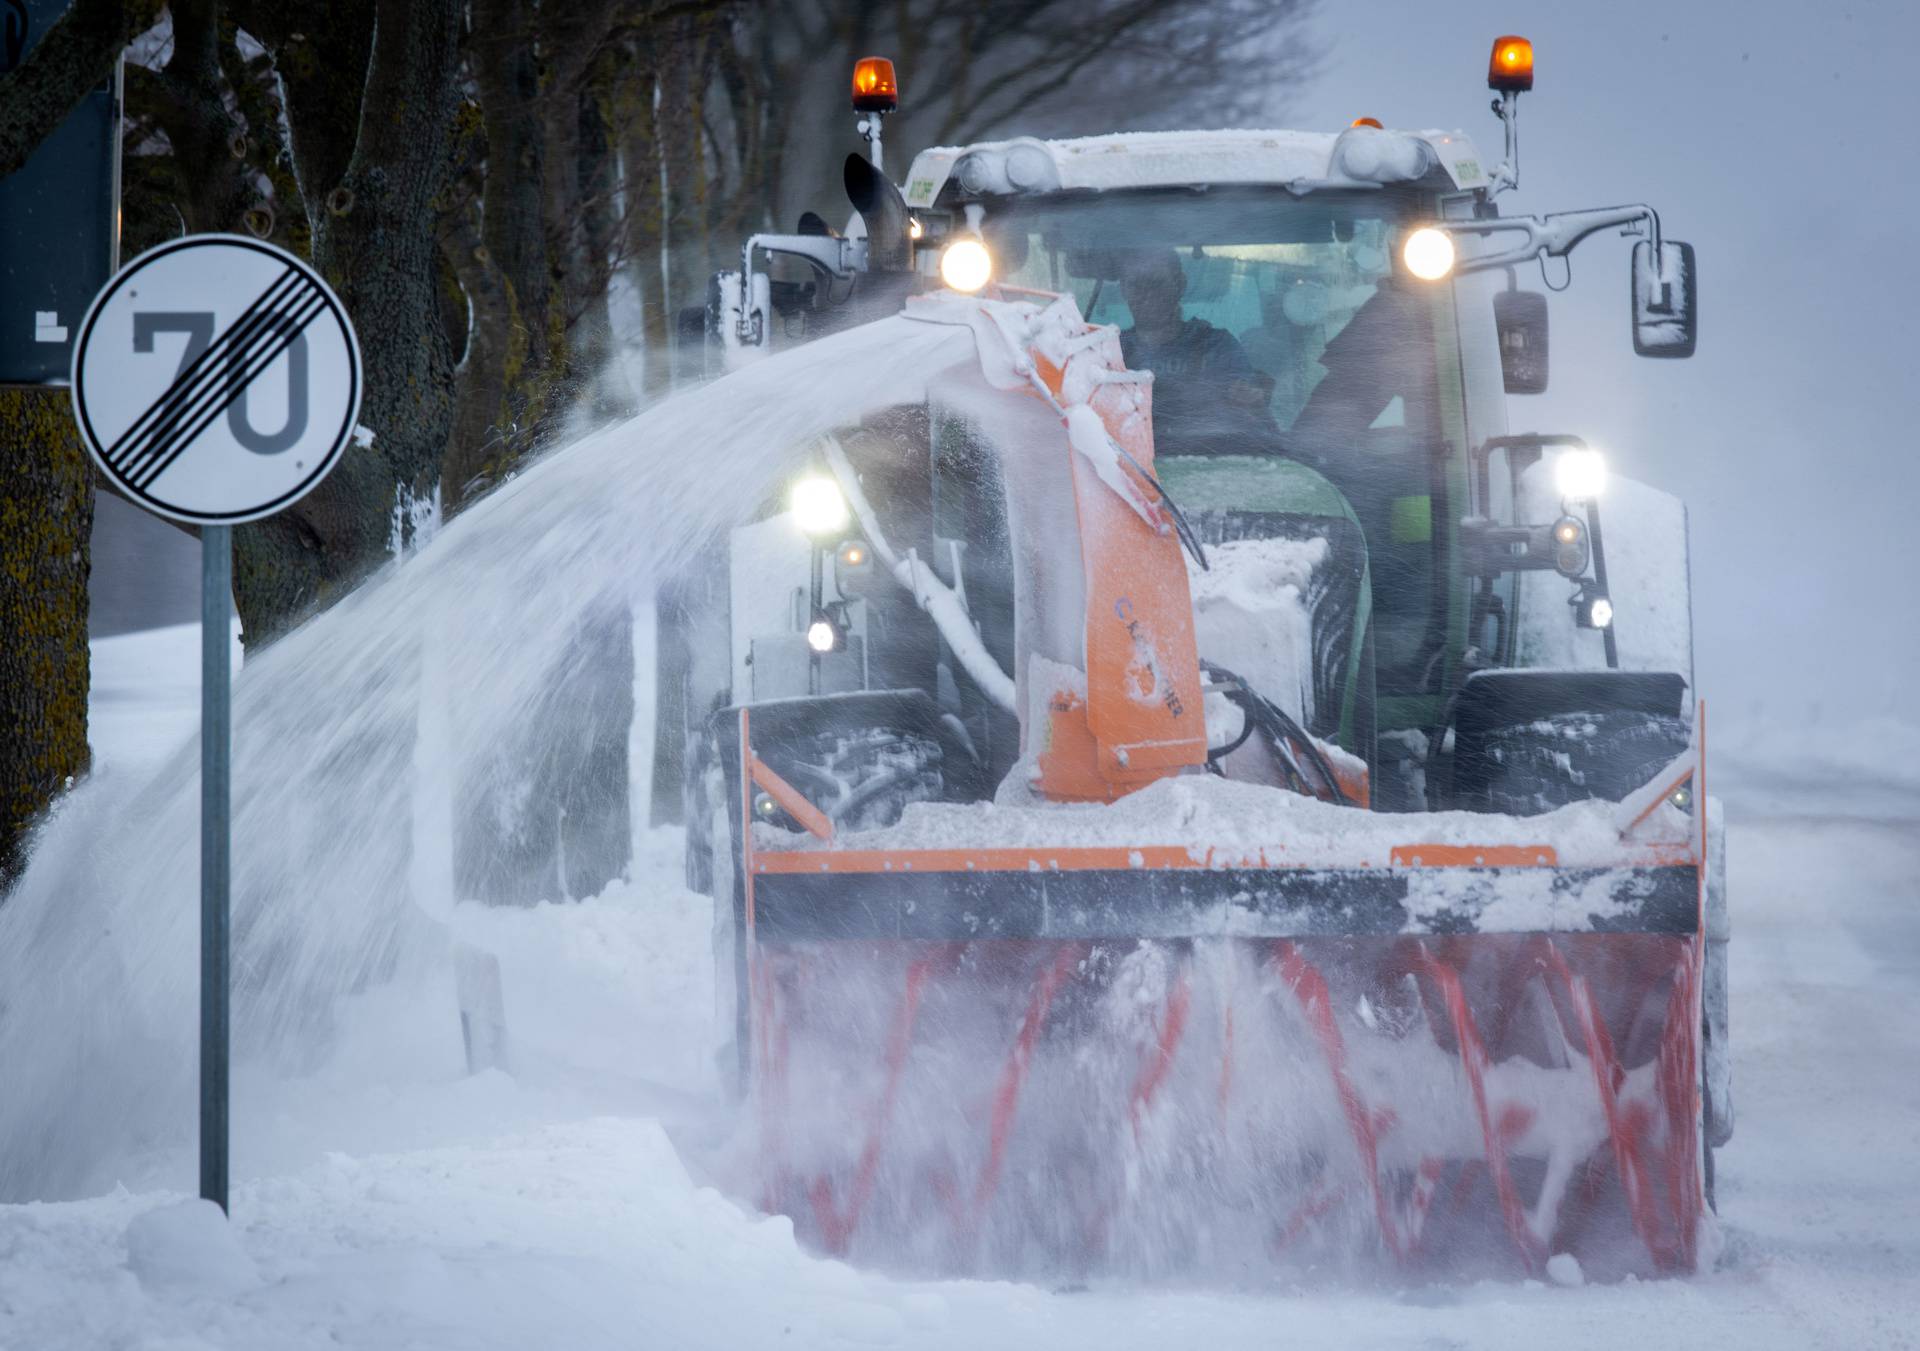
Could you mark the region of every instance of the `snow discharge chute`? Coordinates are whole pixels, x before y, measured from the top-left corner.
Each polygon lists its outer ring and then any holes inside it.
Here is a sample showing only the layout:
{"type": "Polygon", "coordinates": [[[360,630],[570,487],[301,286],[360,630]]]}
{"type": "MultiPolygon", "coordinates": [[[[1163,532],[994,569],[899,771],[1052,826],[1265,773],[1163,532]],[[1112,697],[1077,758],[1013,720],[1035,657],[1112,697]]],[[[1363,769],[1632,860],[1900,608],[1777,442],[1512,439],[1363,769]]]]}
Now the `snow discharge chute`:
{"type": "MultiPolygon", "coordinates": [[[[1018,580],[1013,705],[1021,720],[1021,759],[993,802],[919,804],[882,830],[841,831],[774,767],[789,731],[779,702],[720,714],[744,958],[743,1031],[761,1200],[827,1251],[886,1266],[1045,1277],[1314,1268],[1403,1279],[1580,1271],[1599,1279],[1694,1270],[1711,1235],[1703,1198],[1701,1005],[1706,824],[1702,740],[1625,803],[1581,801],[1540,816],[1375,813],[1296,791],[1207,775],[1206,697],[1179,512],[1154,479],[1150,380],[1125,370],[1113,329],[1086,325],[1069,299],[1021,303],[949,296],[909,304],[909,316],[972,327],[986,390],[975,412],[1000,450],[1018,580]],[[777,829],[760,801],[783,808],[807,833],[777,829]]],[[[965,613],[952,593],[920,586],[913,559],[884,556],[971,664],[965,613]]]]}

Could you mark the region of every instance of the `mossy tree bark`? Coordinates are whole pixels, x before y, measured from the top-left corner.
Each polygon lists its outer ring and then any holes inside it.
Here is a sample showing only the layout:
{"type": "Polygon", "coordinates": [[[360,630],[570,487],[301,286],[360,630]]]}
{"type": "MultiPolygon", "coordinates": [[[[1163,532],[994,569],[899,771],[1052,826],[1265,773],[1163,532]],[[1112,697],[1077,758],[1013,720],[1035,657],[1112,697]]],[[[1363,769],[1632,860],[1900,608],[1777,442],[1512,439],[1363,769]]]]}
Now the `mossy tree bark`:
{"type": "Polygon", "coordinates": [[[89,538],[93,511],[90,462],[79,443],[65,390],[0,388],[0,899],[23,868],[27,833],[52,800],[88,768],[87,699],[89,684],[88,609],[89,538]]]}
{"type": "MultiPolygon", "coordinates": [[[[613,262],[615,169],[611,89],[627,54],[610,39],[620,3],[594,0],[556,10],[519,0],[476,0],[469,49],[473,102],[460,110],[455,183],[441,231],[442,251],[472,305],[473,338],[457,375],[454,429],[443,468],[443,501],[454,513],[499,482],[580,408],[600,417],[622,410],[617,383],[600,380],[612,357],[606,293],[613,262]]],[[[610,599],[552,661],[547,694],[512,729],[492,729],[490,752],[456,791],[455,878],[462,896],[509,903],[594,894],[628,867],[631,835],[626,758],[633,685],[631,616],[623,599],[610,599]]],[[[455,689],[449,713],[459,726],[463,703],[455,689]]]]}
{"type": "Polygon", "coordinates": [[[312,260],[343,300],[354,322],[366,373],[360,420],[375,436],[371,446],[354,445],[317,490],[284,513],[235,531],[235,595],[250,645],[273,638],[350,588],[389,556],[397,507],[433,493],[452,422],[453,347],[441,318],[441,266],[435,229],[452,158],[462,6],[455,0],[348,0],[341,4],[241,6],[242,21],[272,52],[286,95],[296,176],[312,233],[312,260]]]}
{"type": "Polygon", "coordinates": [[[525,0],[475,0],[473,32],[469,39],[475,98],[461,113],[472,146],[461,157],[463,191],[454,194],[441,240],[474,310],[473,340],[458,374],[453,431],[443,471],[443,497],[449,512],[505,476],[528,448],[547,411],[550,378],[562,356],[551,343],[552,288],[543,205],[542,79],[534,36],[535,8],[525,0]]]}

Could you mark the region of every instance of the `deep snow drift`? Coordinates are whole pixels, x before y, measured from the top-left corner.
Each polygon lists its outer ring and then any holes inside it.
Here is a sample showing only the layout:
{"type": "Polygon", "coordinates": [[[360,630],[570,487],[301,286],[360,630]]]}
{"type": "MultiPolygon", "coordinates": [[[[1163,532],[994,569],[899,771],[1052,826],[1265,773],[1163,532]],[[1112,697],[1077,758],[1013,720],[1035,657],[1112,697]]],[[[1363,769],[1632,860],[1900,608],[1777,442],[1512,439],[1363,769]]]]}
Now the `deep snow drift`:
{"type": "MultiPolygon", "coordinates": [[[[1913,1168],[1920,1085],[1900,1072],[1920,1031],[1920,822],[1741,817],[1737,807],[1729,846],[1737,920],[1733,991],[1739,1134],[1719,1158],[1719,1199],[1728,1245],[1717,1272],[1691,1280],[1570,1289],[1535,1282],[1390,1292],[1049,1290],[991,1282],[899,1282],[803,1253],[789,1226],[704,1186],[699,1164],[711,1140],[706,902],[679,889],[676,835],[649,834],[631,883],[593,901],[516,912],[454,906],[448,921],[463,938],[502,955],[514,1072],[464,1077],[449,977],[349,998],[332,1060],[304,1080],[247,1079],[236,1104],[236,1185],[231,1229],[152,1178],[179,1171],[160,1158],[123,1156],[106,1172],[134,1188],[62,1205],[0,1206],[0,1345],[50,1351],[108,1346],[222,1348],[835,1347],[1098,1347],[1255,1346],[1504,1348],[1658,1346],[1771,1348],[1908,1346],[1920,1307],[1920,1183],[1913,1168]]],[[[190,674],[195,640],[187,630],[173,644],[190,674]]],[[[1738,805],[1746,781],[1721,779],[1738,805]]],[[[128,762],[104,745],[109,770],[128,762]]]]}
{"type": "MultiPolygon", "coordinates": [[[[930,369],[969,356],[964,330],[893,322],[842,336],[666,405],[546,460],[457,522],[423,553],[252,663],[237,687],[235,1222],[227,1229],[178,1194],[191,1186],[196,891],[194,747],[174,746],[151,776],[141,760],[191,726],[191,631],[102,645],[101,770],[45,831],[26,882],[0,917],[0,1198],[93,1198],[0,1206],[0,1346],[587,1346],[1267,1344],[1281,1327],[1324,1344],[1586,1344],[1869,1345],[1901,1335],[1916,1304],[1911,1082],[1890,1076],[1920,1033],[1920,973],[1899,958],[1920,940],[1911,825],[1775,821],[1734,826],[1735,1042],[1741,1128],[1719,1174],[1729,1245],[1722,1270],[1696,1281],[1565,1291],[1532,1284],[1331,1296],[1256,1281],[1243,1293],[1049,1291],[994,1283],[904,1283],[808,1256],[787,1224],[709,1187],[730,1125],[714,1087],[709,903],[680,889],[677,837],[647,835],[628,880],[589,902],[500,911],[459,903],[425,854],[445,851],[419,806],[462,776],[493,730],[514,725],[553,674],[548,660],[603,599],[644,595],[657,566],[751,507],[753,494],[714,486],[774,477],[795,442],[921,385],[930,369]],[[499,956],[509,1041],[506,1070],[465,1073],[450,956],[459,943],[499,956]],[[458,681],[467,735],[417,735],[415,718],[458,681]],[[849,363],[863,372],[857,393],[826,376],[849,363]]],[[[1822,762],[1799,761],[1773,779],[1798,811],[1822,762]]],[[[1868,793],[1872,815],[1911,818],[1899,793],[1868,793]]],[[[1763,737],[1748,743],[1754,765],[1778,764],[1763,737]]]]}

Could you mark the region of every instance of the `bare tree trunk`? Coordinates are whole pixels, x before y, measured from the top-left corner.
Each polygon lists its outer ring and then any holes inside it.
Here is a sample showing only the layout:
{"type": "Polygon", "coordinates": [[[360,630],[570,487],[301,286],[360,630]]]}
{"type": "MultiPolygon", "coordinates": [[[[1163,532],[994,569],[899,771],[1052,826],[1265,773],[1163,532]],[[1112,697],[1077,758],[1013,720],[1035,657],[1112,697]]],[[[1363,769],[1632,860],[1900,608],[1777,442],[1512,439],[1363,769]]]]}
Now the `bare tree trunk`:
{"type": "Polygon", "coordinates": [[[641,317],[643,348],[642,396],[648,400],[662,396],[671,385],[672,304],[664,285],[664,231],[663,166],[656,111],[659,87],[652,59],[651,47],[639,52],[627,77],[623,101],[625,134],[622,149],[625,202],[624,222],[627,275],[635,291],[641,317]]]}
{"type": "MultiPolygon", "coordinates": [[[[610,6],[579,6],[541,20],[536,64],[532,8],[518,0],[483,0],[487,19],[475,36],[476,83],[485,119],[484,240],[476,259],[463,224],[449,234],[449,257],[478,287],[482,326],[461,376],[461,409],[447,463],[457,500],[498,479],[584,398],[608,363],[610,327],[606,296],[613,242],[611,161],[603,107],[614,64],[597,56],[608,30],[610,6]]],[[[592,895],[626,870],[631,846],[626,757],[633,684],[631,617],[623,604],[606,606],[556,657],[546,696],[484,751],[456,789],[454,871],[459,894],[500,904],[592,895]]],[[[457,727],[464,715],[457,693],[448,714],[457,727]]]]}
{"type": "Polygon", "coordinates": [[[614,60],[597,61],[580,104],[580,257],[570,336],[570,364],[581,382],[580,405],[596,424],[635,411],[635,394],[622,366],[617,365],[610,302],[613,262],[619,239],[617,160],[615,137],[618,70],[614,60]]]}
{"type": "Polygon", "coordinates": [[[717,21],[710,16],[677,17],[664,23],[655,47],[659,87],[656,132],[664,166],[662,238],[665,264],[664,325],[670,351],[673,318],[680,305],[701,302],[712,266],[707,229],[709,184],[704,116],[711,64],[709,47],[717,21]]]}
{"type": "Polygon", "coordinates": [[[460,372],[455,417],[443,475],[448,510],[457,510],[472,493],[500,480],[531,444],[534,430],[545,414],[553,357],[550,344],[551,268],[546,246],[543,180],[547,172],[540,115],[540,77],[533,38],[534,14],[526,0],[477,0],[471,53],[486,156],[478,241],[464,239],[452,260],[474,306],[474,341],[460,372]]]}
{"type": "Polygon", "coordinates": [[[93,508],[90,464],[79,442],[65,391],[0,388],[0,900],[24,867],[26,837],[37,817],[88,767],[87,706],[89,683],[88,610],[89,538],[93,508]]]}
{"type": "MultiPolygon", "coordinates": [[[[372,447],[353,447],[314,492],[286,512],[236,531],[235,597],[251,644],[271,640],[316,607],[329,603],[387,557],[394,510],[400,495],[425,496],[437,485],[451,421],[452,349],[439,318],[436,207],[449,176],[461,6],[458,0],[377,0],[371,48],[347,157],[340,158],[342,125],[353,106],[337,78],[315,76],[311,88],[289,83],[289,98],[313,95],[315,118],[294,120],[296,159],[305,159],[301,180],[314,230],[314,263],[340,295],[353,319],[367,375],[360,420],[375,434],[372,447]]],[[[316,40],[302,31],[285,39],[294,52],[316,40]]],[[[351,33],[327,40],[352,45],[351,33]]],[[[311,51],[292,64],[318,59],[311,51]]]]}
{"type": "Polygon", "coordinates": [[[238,232],[257,198],[249,159],[262,158],[227,105],[228,86],[220,54],[231,42],[224,41],[216,0],[172,0],[169,6],[173,44],[172,56],[158,72],[135,66],[127,74],[130,98],[148,110],[171,144],[176,183],[174,198],[190,232],[238,232]]]}

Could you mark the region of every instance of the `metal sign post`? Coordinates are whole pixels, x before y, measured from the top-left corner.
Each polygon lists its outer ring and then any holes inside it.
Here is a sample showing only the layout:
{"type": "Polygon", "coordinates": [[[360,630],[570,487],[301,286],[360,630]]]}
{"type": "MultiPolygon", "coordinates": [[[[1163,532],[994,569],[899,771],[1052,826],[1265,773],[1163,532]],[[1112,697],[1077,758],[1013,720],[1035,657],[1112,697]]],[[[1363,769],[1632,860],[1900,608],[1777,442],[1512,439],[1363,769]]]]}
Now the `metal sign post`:
{"type": "Polygon", "coordinates": [[[230,714],[231,640],[228,620],[231,592],[231,527],[223,524],[202,527],[202,606],[201,843],[201,979],[199,1195],[228,1209],[229,1076],[230,792],[230,714]]]}
{"type": "Polygon", "coordinates": [[[210,234],[175,240],[146,253],[115,276],[95,298],[79,328],[71,371],[72,397],[81,434],[100,472],[127,497],[161,516],[200,526],[203,558],[200,1090],[200,1192],[225,1210],[229,1192],[230,918],[230,632],[232,525],[270,516],[311,491],[337,463],[357,425],[362,379],[359,349],[344,308],[324,280],[299,258],[255,239],[210,234]]]}

